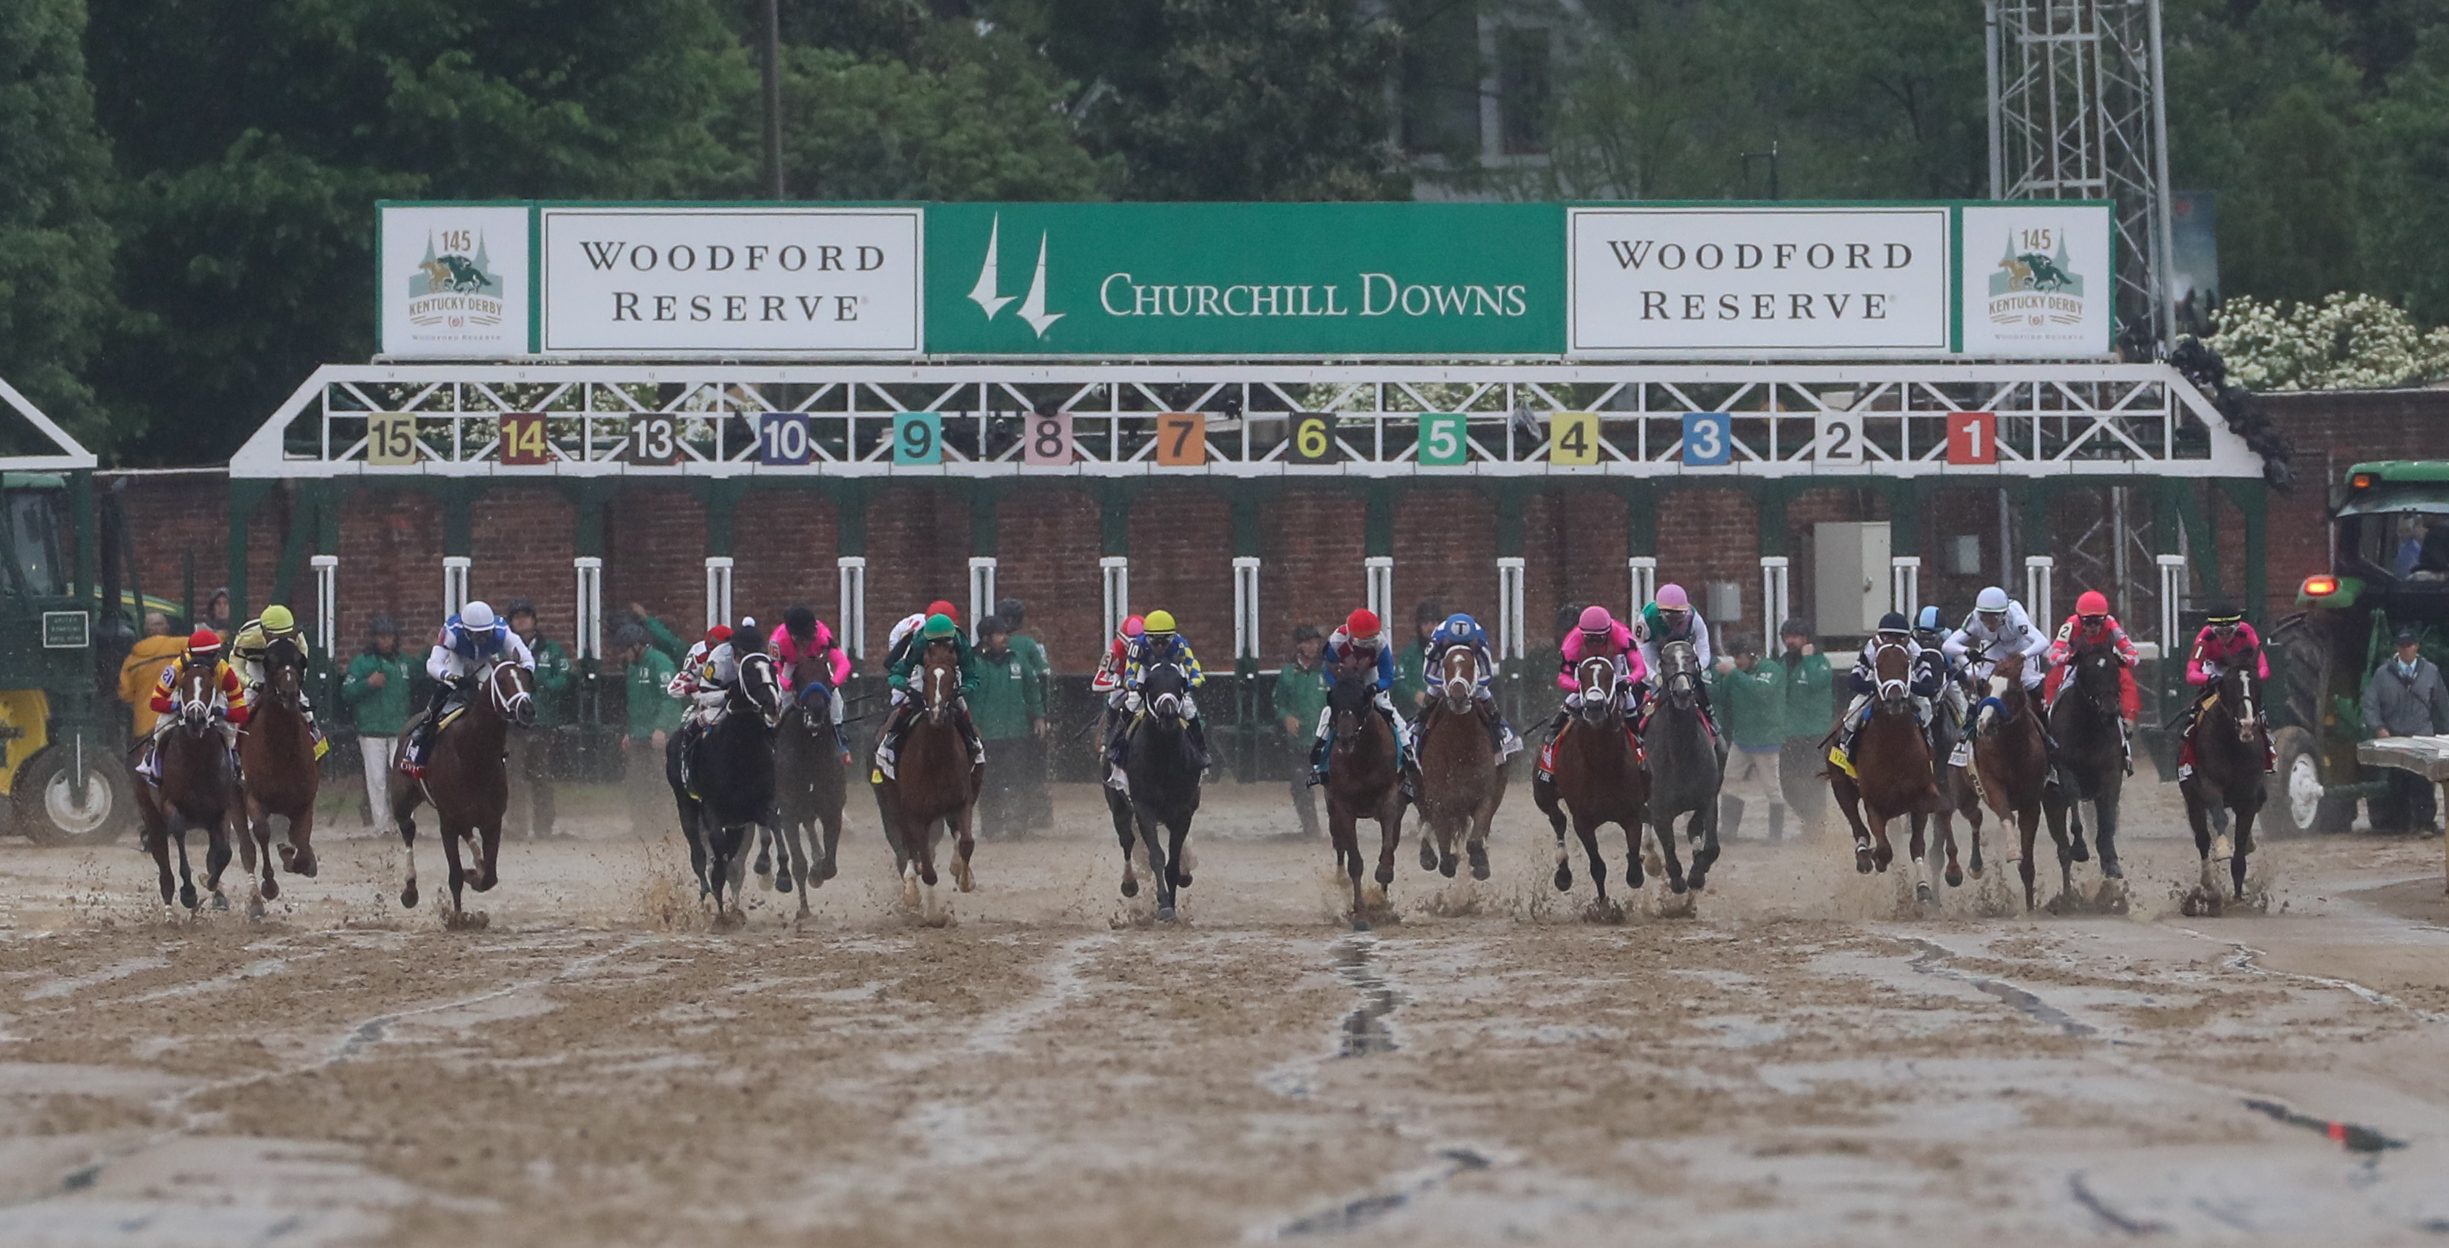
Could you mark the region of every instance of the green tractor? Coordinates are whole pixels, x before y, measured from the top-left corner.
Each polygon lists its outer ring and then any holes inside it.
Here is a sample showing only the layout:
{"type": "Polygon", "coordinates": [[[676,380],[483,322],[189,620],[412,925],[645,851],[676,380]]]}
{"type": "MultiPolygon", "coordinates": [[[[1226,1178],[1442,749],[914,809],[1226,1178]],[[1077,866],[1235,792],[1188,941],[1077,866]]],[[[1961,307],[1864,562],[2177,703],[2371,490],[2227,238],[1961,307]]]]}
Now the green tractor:
{"type": "Polygon", "coordinates": [[[2354,821],[2357,801],[2387,802],[2388,785],[2381,775],[2359,767],[2355,746],[2371,736],[2363,721],[2360,698],[2367,679],[2393,650],[2396,629],[2410,624],[2424,631],[2426,653],[2438,662],[2449,648],[2449,461],[2387,461],[2355,465],[2333,495],[2331,510],[2331,570],[2305,578],[2296,599],[2306,609],[2276,624],[2268,641],[2276,695],[2269,706],[2277,758],[2264,817],[2297,834],[2346,831],[2354,821]]]}
{"type": "Polygon", "coordinates": [[[0,828],[48,845],[98,844],[114,839],[136,825],[132,778],[125,763],[126,717],[106,693],[95,628],[101,596],[94,570],[99,544],[94,518],[93,457],[0,380],[0,547],[8,555],[0,579],[0,797],[6,797],[0,828]]]}

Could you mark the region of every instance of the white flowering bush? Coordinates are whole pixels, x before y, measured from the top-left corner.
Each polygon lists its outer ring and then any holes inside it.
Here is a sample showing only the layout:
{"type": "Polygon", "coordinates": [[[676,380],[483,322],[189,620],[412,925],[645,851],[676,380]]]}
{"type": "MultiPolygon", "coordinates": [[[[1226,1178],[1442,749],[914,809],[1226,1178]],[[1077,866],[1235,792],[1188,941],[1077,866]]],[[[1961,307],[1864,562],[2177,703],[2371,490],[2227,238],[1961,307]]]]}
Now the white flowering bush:
{"type": "Polygon", "coordinates": [[[2317,303],[2284,304],[2243,297],[2230,298],[2220,311],[2218,330],[2208,342],[2229,366],[2233,380],[2258,391],[2387,388],[2422,385],[2449,379],[2449,326],[2426,332],[2399,307],[2377,296],[2340,292],[2317,303]]]}

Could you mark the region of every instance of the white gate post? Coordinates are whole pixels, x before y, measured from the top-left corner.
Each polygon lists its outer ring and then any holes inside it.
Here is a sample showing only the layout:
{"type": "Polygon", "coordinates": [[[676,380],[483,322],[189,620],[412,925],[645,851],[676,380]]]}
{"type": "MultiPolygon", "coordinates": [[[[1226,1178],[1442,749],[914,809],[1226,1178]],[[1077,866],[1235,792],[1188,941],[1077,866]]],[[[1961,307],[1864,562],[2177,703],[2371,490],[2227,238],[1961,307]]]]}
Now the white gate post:
{"type": "Polygon", "coordinates": [[[2179,654],[2185,640],[2182,636],[2181,610],[2187,587],[2188,559],[2183,554],[2161,554],[2156,557],[2160,579],[2160,605],[2159,658],[2179,654]]]}
{"type": "Polygon", "coordinates": [[[704,559],[706,575],[706,628],[711,629],[717,625],[730,623],[732,615],[732,582],[734,559],[728,556],[709,556],[704,559]]]}
{"type": "Polygon", "coordinates": [[[1385,626],[1390,640],[1394,631],[1392,623],[1393,617],[1392,574],[1394,562],[1392,556],[1369,556],[1364,559],[1368,606],[1385,626]]]}
{"type": "Polygon", "coordinates": [[[320,654],[331,656],[337,654],[336,587],[336,573],[339,560],[335,555],[319,554],[311,557],[310,561],[315,580],[316,608],[315,643],[320,654]]]}
{"type": "Polygon", "coordinates": [[[1777,631],[1790,609],[1790,559],[1785,556],[1763,556],[1760,560],[1763,582],[1762,655],[1773,655],[1778,652],[1779,642],[1777,631]]]}
{"type": "Polygon", "coordinates": [[[443,556],[443,595],[445,616],[456,615],[466,604],[470,596],[469,578],[472,560],[469,556],[443,556]]]}
{"type": "Polygon", "coordinates": [[[575,578],[575,640],[578,650],[577,660],[603,658],[602,580],[603,559],[592,556],[578,556],[573,559],[575,578]]]}
{"type": "Polygon", "coordinates": [[[1130,613],[1129,574],[1129,560],[1127,556],[1102,556],[1100,562],[1103,584],[1103,599],[1104,609],[1102,638],[1110,639],[1119,633],[1123,621],[1130,613]]]}
{"type": "Polygon", "coordinates": [[[974,556],[969,559],[969,613],[973,643],[979,639],[978,624],[985,616],[993,611],[996,599],[998,559],[991,556],[974,556]]]}
{"type": "Polygon", "coordinates": [[[867,658],[866,640],[865,577],[868,562],[863,556],[841,556],[837,558],[838,576],[838,602],[841,620],[837,641],[856,661],[867,658]]]}
{"type": "Polygon", "coordinates": [[[1524,659],[1526,652],[1526,559],[1517,556],[1497,558],[1498,580],[1497,658],[1501,661],[1524,659]]]}
{"type": "Polygon", "coordinates": [[[1657,560],[1651,556],[1630,556],[1628,560],[1631,600],[1630,612],[1624,617],[1627,622],[1639,616],[1643,609],[1655,596],[1656,586],[1657,560]]]}
{"type": "Polygon", "coordinates": [[[2027,584],[2025,598],[2028,611],[2039,627],[2046,631],[2054,629],[2056,617],[2053,607],[2054,556],[2035,555],[2025,558],[2027,584]]]}
{"type": "Polygon", "coordinates": [[[1237,556],[1233,558],[1235,611],[1234,637],[1234,655],[1236,659],[1259,660],[1264,643],[1261,631],[1259,608],[1259,579],[1262,560],[1255,556],[1237,556]]]}
{"type": "Polygon", "coordinates": [[[1892,607],[1912,622],[1920,606],[1918,588],[1922,559],[1918,556],[1893,556],[1891,560],[1892,568],[1892,607]]]}

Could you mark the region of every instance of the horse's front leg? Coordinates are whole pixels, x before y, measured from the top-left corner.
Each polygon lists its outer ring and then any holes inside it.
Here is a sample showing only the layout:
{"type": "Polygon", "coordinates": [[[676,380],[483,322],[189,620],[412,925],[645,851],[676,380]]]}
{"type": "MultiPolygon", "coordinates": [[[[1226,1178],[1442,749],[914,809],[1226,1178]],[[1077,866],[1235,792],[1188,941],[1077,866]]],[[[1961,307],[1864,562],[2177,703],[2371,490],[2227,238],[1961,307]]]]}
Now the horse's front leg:
{"type": "Polygon", "coordinates": [[[266,901],[277,899],[280,891],[275,872],[271,843],[270,815],[251,799],[243,811],[247,823],[240,830],[241,844],[250,848],[246,856],[249,860],[250,892],[248,913],[250,918],[259,919],[264,916],[266,901]]]}
{"type": "Polygon", "coordinates": [[[1705,888],[1707,877],[1721,853],[1718,803],[1711,803],[1695,815],[1696,827],[1703,837],[1700,846],[1695,850],[1689,878],[1690,887],[1696,892],[1705,888]]]}
{"type": "Polygon", "coordinates": [[[1892,863],[1895,854],[1888,835],[1889,816],[1874,815],[1871,821],[1871,833],[1872,847],[1870,853],[1871,864],[1877,872],[1885,873],[1892,863]]]}
{"type": "Polygon", "coordinates": [[[1189,811],[1181,815],[1178,823],[1172,825],[1169,859],[1173,875],[1173,882],[1177,888],[1187,888],[1192,884],[1193,876],[1189,862],[1187,841],[1195,815],[1189,811]]]}
{"type": "Polygon", "coordinates": [[[501,824],[498,816],[473,829],[478,871],[470,885],[478,892],[488,892],[498,884],[498,859],[501,836],[501,824]]]}
{"type": "Polygon", "coordinates": [[[454,826],[448,818],[437,818],[438,834],[446,857],[447,881],[451,899],[451,914],[446,918],[454,924],[465,916],[463,891],[467,880],[467,873],[461,859],[461,837],[465,830],[454,826]]]}
{"type": "Polygon", "coordinates": [[[1150,873],[1155,883],[1156,917],[1161,922],[1173,922],[1177,913],[1177,890],[1172,869],[1173,861],[1168,852],[1164,830],[1135,798],[1134,803],[1134,824],[1146,854],[1150,873]]]}
{"type": "Polygon", "coordinates": [[[957,809],[947,820],[951,834],[953,853],[952,871],[958,890],[965,893],[975,891],[976,884],[972,868],[972,860],[975,844],[973,828],[977,808],[974,801],[957,809]]]}
{"type": "Polygon", "coordinates": [[[176,890],[176,882],[170,865],[167,826],[166,816],[149,822],[143,829],[144,847],[156,862],[161,902],[166,906],[172,903],[176,890]]]}
{"type": "Polygon", "coordinates": [[[2242,900],[2245,895],[2249,855],[2252,851],[2252,828],[2260,804],[2256,794],[2241,800],[2232,808],[2235,842],[2230,863],[2235,899],[2242,900]]]}
{"type": "Polygon", "coordinates": [[[1330,798],[1329,807],[1330,834],[1334,842],[1338,865],[1347,873],[1351,895],[1351,920],[1354,930],[1367,930],[1362,885],[1362,863],[1357,844],[1357,815],[1330,798]]]}
{"type": "Polygon", "coordinates": [[[2182,782],[2180,786],[2188,821],[2198,852],[2199,872],[2198,895],[2216,892],[2216,879],[2212,862],[2214,836],[2211,828],[2210,800],[2201,792],[2198,776],[2182,782]]]}
{"type": "Polygon", "coordinates": [[[1853,835],[1856,867],[1859,874],[1870,874],[1874,869],[1872,857],[1872,836],[1861,811],[1859,789],[1849,781],[1832,780],[1831,792],[1841,813],[1845,818],[1853,835]]]}
{"type": "MultiPolygon", "coordinates": [[[[192,913],[199,908],[200,898],[194,882],[186,838],[189,823],[184,814],[174,804],[165,813],[165,837],[176,841],[177,848],[179,885],[177,894],[180,903],[192,913]]],[[[165,890],[167,887],[167,874],[165,870],[165,890]]]]}
{"type": "MultiPolygon", "coordinates": [[[[1606,867],[1598,846],[1597,834],[1601,823],[1595,818],[1585,819],[1578,810],[1574,814],[1573,829],[1583,845],[1595,887],[1598,907],[1604,911],[1610,905],[1606,891],[1606,867]]],[[[1633,861],[1627,875],[1632,887],[1638,890],[1640,874],[1638,843],[1639,830],[1628,831],[1628,857],[1633,861]]]]}
{"type": "Polygon", "coordinates": [[[1534,777],[1532,791],[1534,805],[1550,822],[1554,838],[1554,869],[1553,884],[1557,891],[1567,891],[1573,886],[1567,843],[1567,822],[1553,782],[1543,782],[1534,777]]]}
{"type": "Polygon", "coordinates": [[[228,902],[223,892],[222,877],[234,856],[231,822],[233,818],[243,818],[243,809],[232,807],[224,810],[218,819],[207,826],[209,842],[206,858],[206,891],[212,895],[215,909],[227,909],[228,902]]]}
{"type": "Polygon", "coordinates": [[[1382,839],[1381,851],[1374,877],[1380,887],[1390,887],[1395,877],[1394,861],[1399,842],[1404,804],[1398,795],[1381,804],[1378,816],[1382,839]]]}
{"type": "MultiPolygon", "coordinates": [[[[1653,814],[1651,823],[1665,876],[1671,894],[1682,895],[1690,889],[1690,882],[1686,877],[1675,835],[1676,813],[1653,814]]],[[[1689,816],[1697,821],[1701,816],[1697,809],[1689,816]]]]}

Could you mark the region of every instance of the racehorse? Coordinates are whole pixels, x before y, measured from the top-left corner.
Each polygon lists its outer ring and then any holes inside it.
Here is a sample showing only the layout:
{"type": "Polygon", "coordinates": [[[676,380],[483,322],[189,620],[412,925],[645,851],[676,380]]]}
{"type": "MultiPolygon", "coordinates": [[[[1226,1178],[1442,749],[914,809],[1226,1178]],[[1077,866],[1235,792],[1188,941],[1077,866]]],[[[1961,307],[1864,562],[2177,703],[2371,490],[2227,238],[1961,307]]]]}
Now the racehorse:
{"type": "MultiPolygon", "coordinates": [[[[1894,857],[1886,830],[1890,820],[1910,816],[1912,858],[1918,869],[1925,856],[1927,819],[1940,803],[1928,744],[1916,719],[1909,689],[1912,660],[1903,642],[1882,641],[1873,655],[1877,694],[1870,719],[1858,732],[1853,755],[1855,778],[1833,767],[1827,773],[1834,797],[1854,833],[1857,872],[1887,871],[1894,857]]],[[[1929,884],[1917,869],[1917,899],[1930,900],[1929,884]]]]}
{"type": "Polygon", "coordinates": [[[2094,802],[2104,897],[2113,894],[2124,877],[2114,844],[2124,772],[2121,702],[2120,659],[2114,651],[2102,648],[2077,655],[2048,717],[2048,728],[2057,748],[2055,760],[2070,808],[2070,850],[2072,862],[2085,862],[2090,856],[2084,840],[2080,801],[2094,802]]]}
{"type": "Polygon", "coordinates": [[[1363,675],[1341,679],[1329,693],[1328,706],[1332,739],[1327,789],[1330,830],[1339,866],[1347,872],[1352,890],[1354,930],[1366,930],[1361,880],[1363,861],[1357,838],[1357,822],[1365,817],[1378,822],[1383,846],[1374,877],[1382,887],[1392,884],[1404,802],[1398,769],[1398,750],[1393,728],[1374,706],[1374,687],[1363,675]]]}
{"type": "MultiPolygon", "coordinates": [[[[498,883],[498,856],[501,823],[508,804],[506,741],[511,726],[532,727],[536,717],[533,673],[518,663],[496,660],[476,679],[477,695],[469,698],[459,712],[442,722],[430,742],[426,772],[421,780],[393,784],[391,807],[403,843],[405,878],[400,900],[404,908],[416,907],[419,897],[414,852],[416,808],[432,803],[448,867],[452,924],[464,922],[463,885],[485,893],[498,883]],[[461,840],[465,838],[476,859],[472,867],[463,865],[461,840]]],[[[403,731],[402,750],[411,735],[403,731]]]]}
{"type": "Polygon", "coordinates": [[[1624,832],[1627,843],[1626,887],[1638,890],[1644,882],[1640,840],[1647,822],[1650,782],[1619,706],[1618,668],[1613,658],[1595,657],[1582,660],[1575,670],[1583,705],[1544,749],[1551,779],[1531,786],[1535,805],[1549,819],[1555,838],[1554,888],[1568,891],[1573,884],[1565,839],[1567,810],[1583,845],[1602,911],[1610,907],[1606,894],[1606,867],[1597,845],[1597,831],[1612,822],[1624,832]]]}
{"type": "Polygon", "coordinates": [[[255,880],[249,915],[260,918],[264,902],[280,895],[273,869],[273,830],[277,824],[282,869],[311,878],[318,872],[311,841],[320,775],[305,715],[301,690],[306,663],[304,651],[292,638],[274,638],[266,648],[264,682],[238,740],[248,834],[239,840],[244,867],[255,880]]]}
{"type": "Polygon", "coordinates": [[[1507,775],[1489,747],[1495,711],[1476,697],[1481,676],[1479,654],[1471,646],[1450,646],[1440,660],[1438,693],[1421,720],[1415,739],[1420,761],[1421,862],[1423,869],[1439,869],[1447,879],[1457,874],[1456,842],[1462,839],[1474,880],[1488,880],[1490,868],[1484,841],[1506,791],[1507,775]]]}
{"type": "MultiPolygon", "coordinates": [[[[2025,655],[2012,652],[1997,663],[1973,722],[1974,764],[1982,796],[2005,829],[2011,822],[2020,832],[2021,857],[2019,865],[2029,911],[2037,903],[2035,848],[2038,829],[2044,817],[2057,850],[2062,877],[2062,893],[2071,887],[2072,854],[2066,831],[2067,804],[2061,788],[2051,784],[2051,764],[2046,736],[2023,679],[2025,655]]],[[[1982,870],[1979,829],[1976,823],[1973,857],[1975,875],[1982,870]]],[[[1951,857],[1951,884],[1956,883],[1951,857]]]]}
{"type": "Polygon", "coordinates": [[[1936,835],[1948,862],[1943,875],[1950,887],[1960,886],[1965,871],[1959,864],[1955,820],[1961,817],[1970,829],[1971,875],[1981,877],[1984,867],[1982,844],[1984,792],[1972,766],[1974,724],[1968,721],[1970,710],[1960,714],[1953,703],[1972,700],[1966,689],[1977,686],[1968,676],[1964,684],[1950,683],[1933,703],[1929,736],[1939,798],[1936,813],[1936,835]]]}
{"type": "Polygon", "coordinates": [[[963,676],[956,651],[950,640],[927,641],[913,675],[920,707],[898,754],[897,779],[872,771],[871,782],[903,885],[904,905],[919,908],[922,883],[931,894],[939,880],[934,857],[939,828],[949,828],[955,837],[953,875],[960,892],[975,888],[970,861],[974,848],[972,824],[984,768],[974,762],[954,718],[963,676]]]}
{"type": "Polygon", "coordinates": [[[1717,742],[1699,707],[1701,667],[1691,642],[1670,640],[1660,647],[1659,693],[1644,725],[1642,746],[1650,781],[1647,806],[1672,894],[1705,888],[1707,873],[1721,853],[1717,826],[1723,765],[1717,742]],[[1687,834],[1697,846],[1687,882],[1673,834],[1676,816],[1688,814],[1687,834]]]}
{"type": "Polygon", "coordinates": [[[837,850],[843,822],[847,785],[844,757],[831,708],[830,668],[821,654],[803,657],[793,669],[794,697],[784,712],[774,742],[776,825],[786,846],[774,881],[778,889],[791,892],[795,873],[800,891],[798,913],[809,914],[808,892],[837,875],[837,850]],[[811,861],[808,845],[812,837],[822,855],[811,861]]]}
{"type": "Polygon", "coordinates": [[[774,737],[783,709],[779,682],[771,656],[753,651],[738,658],[736,679],[726,695],[722,720],[697,735],[690,757],[682,759],[683,734],[674,734],[667,742],[667,774],[701,890],[701,901],[711,896],[719,919],[727,913],[722,894],[727,883],[732,891],[730,914],[738,915],[746,869],[746,852],[753,829],[768,827],[776,817],[776,766],[774,737]],[[682,781],[683,762],[696,794],[682,781]]]}
{"type": "Polygon", "coordinates": [[[2264,773],[2269,751],[2256,711],[2262,691],[2254,672],[2241,665],[2231,665],[2223,674],[2212,697],[2197,716],[2191,734],[2192,768],[2180,785],[2202,863],[2202,881],[2188,902],[2212,914],[2219,913],[2227,899],[2243,899],[2254,820],[2265,798],[2264,773]],[[2233,889],[2226,898],[2219,890],[2214,860],[2227,857],[2233,889]],[[2218,808],[2227,811],[2229,827],[2214,836],[2211,817],[2218,808]]]}
{"type": "Polygon", "coordinates": [[[226,908],[220,885],[221,876],[231,858],[230,821],[242,806],[237,773],[213,706],[216,685],[213,663],[191,663],[176,688],[177,722],[156,741],[158,783],[138,785],[136,791],[147,848],[157,863],[161,899],[166,906],[174,896],[168,842],[177,840],[179,860],[177,897],[192,912],[200,902],[189,864],[185,835],[191,828],[204,827],[209,833],[206,889],[214,896],[217,907],[226,908]]]}
{"type": "Polygon", "coordinates": [[[1171,922],[1177,915],[1177,890],[1192,884],[1184,846],[1201,799],[1202,768],[1188,731],[1188,675],[1178,664],[1162,663],[1148,667],[1142,681],[1143,712],[1124,745],[1127,792],[1105,789],[1125,861],[1120,889],[1124,898],[1137,897],[1139,886],[1132,861],[1134,843],[1142,845],[1157,889],[1157,920],[1171,922]]]}

